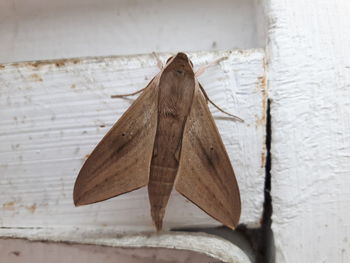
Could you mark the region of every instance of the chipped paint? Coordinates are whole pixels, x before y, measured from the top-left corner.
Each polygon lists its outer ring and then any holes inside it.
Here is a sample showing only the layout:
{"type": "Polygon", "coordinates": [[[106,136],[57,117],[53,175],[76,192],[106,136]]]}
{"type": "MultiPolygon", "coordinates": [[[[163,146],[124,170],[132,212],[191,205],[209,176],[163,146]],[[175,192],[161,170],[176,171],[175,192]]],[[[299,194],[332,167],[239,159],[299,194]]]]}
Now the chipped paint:
{"type": "Polygon", "coordinates": [[[258,88],[261,93],[262,97],[261,96],[262,104],[262,113],[261,117],[256,119],[256,126],[266,126],[267,106],[267,96],[266,81],[266,77],[264,76],[260,77],[258,77],[258,88]]]}

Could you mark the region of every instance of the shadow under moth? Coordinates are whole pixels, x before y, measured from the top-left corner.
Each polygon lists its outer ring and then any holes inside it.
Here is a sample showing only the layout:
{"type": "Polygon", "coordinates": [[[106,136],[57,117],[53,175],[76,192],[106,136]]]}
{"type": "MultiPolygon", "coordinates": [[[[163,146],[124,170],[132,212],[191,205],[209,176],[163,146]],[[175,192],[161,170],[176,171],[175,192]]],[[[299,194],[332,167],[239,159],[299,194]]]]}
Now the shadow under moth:
{"type": "Polygon", "coordinates": [[[74,188],[74,202],[76,206],[89,204],[102,201],[129,192],[148,185],[148,191],[152,218],[157,230],[161,230],[166,207],[173,188],[212,217],[231,229],[236,227],[240,218],[241,207],[239,190],[231,163],[225,148],[207,104],[210,100],[199,83],[194,72],[192,63],[184,53],[180,53],[169,58],[166,64],[144,89],[140,90],[141,94],[110,130],[96,147],[84,164],[76,180],[74,188]]]}

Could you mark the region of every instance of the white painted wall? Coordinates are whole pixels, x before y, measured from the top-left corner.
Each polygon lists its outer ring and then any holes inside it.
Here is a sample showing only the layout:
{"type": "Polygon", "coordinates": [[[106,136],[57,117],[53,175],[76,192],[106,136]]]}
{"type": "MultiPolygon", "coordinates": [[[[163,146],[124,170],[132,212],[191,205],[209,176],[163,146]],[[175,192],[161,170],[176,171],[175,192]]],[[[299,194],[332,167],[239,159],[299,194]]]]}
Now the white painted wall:
{"type": "Polygon", "coordinates": [[[308,1],[296,0],[269,0],[267,4],[267,12],[269,23],[268,67],[269,73],[269,94],[272,99],[272,171],[273,227],[276,247],[276,263],[310,262],[328,262],[343,263],[350,262],[350,15],[350,1],[346,0],[323,1],[313,0],[308,1]]]}
{"type": "Polygon", "coordinates": [[[260,21],[261,17],[255,6],[255,0],[228,0],[210,1],[182,0],[178,1],[162,0],[96,0],[64,0],[58,1],[48,0],[2,0],[0,4],[0,63],[8,62],[62,58],[89,56],[102,56],[149,53],[153,51],[162,52],[213,50],[222,50],[236,48],[254,48],[263,46],[263,38],[260,21]]]}

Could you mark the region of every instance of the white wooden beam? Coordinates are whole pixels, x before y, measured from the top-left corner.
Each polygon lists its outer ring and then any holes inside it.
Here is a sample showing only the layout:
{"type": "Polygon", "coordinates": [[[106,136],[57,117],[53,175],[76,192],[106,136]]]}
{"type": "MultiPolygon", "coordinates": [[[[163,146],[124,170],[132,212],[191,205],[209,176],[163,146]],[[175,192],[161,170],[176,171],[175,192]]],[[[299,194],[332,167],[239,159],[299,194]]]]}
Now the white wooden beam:
{"type": "Polygon", "coordinates": [[[297,262],[350,262],[350,135],[350,15],[350,2],[346,0],[329,1],[269,0],[267,8],[269,25],[268,68],[269,74],[269,94],[272,100],[271,107],[272,129],[272,167],[271,176],[272,180],[273,228],[276,248],[276,263],[297,262]]]}

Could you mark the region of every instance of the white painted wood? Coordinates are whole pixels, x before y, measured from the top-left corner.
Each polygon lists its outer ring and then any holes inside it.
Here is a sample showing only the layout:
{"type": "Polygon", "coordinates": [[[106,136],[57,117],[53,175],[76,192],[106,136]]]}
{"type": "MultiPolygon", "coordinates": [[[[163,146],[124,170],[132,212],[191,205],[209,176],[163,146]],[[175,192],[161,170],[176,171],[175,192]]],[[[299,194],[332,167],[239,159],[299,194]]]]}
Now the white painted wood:
{"type": "MultiPolygon", "coordinates": [[[[24,238],[33,241],[41,240],[46,241],[46,240],[58,242],[63,242],[68,241],[74,244],[91,244],[95,245],[121,248],[125,247],[130,248],[169,248],[174,249],[189,250],[204,254],[228,263],[251,263],[246,254],[239,248],[230,242],[226,240],[211,235],[200,233],[194,233],[172,232],[160,234],[140,233],[132,235],[118,235],[117,233],[104,230],[73,230],[69,231],[62,229],[38,229],[34,230],[30,229],[22,229],[20,230],[8,229],[1,230],[3,236],[8,237],[24,238]]],[[[51,251],[57,252],[58,248],[50,246],[51,251]]],[[[102,249],[94,245],[95,251],[102,249]]],[[[139,250],[133,253],[134,256],[141,252],[139,250]]],[[[174,262],[182,262],[179,258],[174,262]]]]}
{"type": "Polygon", "coordinates": [[[296,262],[332,262],[343,263],[350,262],[350,110],[350,1],[346,0],[324,1],[280,0],[269,0],[267,7],[269,30],[268,62],[269,68],[269,93],[272,99],[272,171],[273,227],[276,249],[276,263],[296,262]]]}
{"type": "MultiPolygon", "coordinates": [[[[75,179],[85,159],[104,135],[130,104],[132,100],[118,99],[111,99],[109,95],[133,92],[144,87],[158,71],[154,57],[150,55],[96,58],[10,64],[0,66],[0,83],[1,87],[0,108],[0,181],[0,226],[4,228],[83,228],[109,229],[115,231],[154,231],[150,216],[147,189],[145,188],[96,204],[76,208],[73,204],[72,192],[75,179]]],[[[238,115],[246,121],[242,123],[234,122],[214,108],[212,111],[233,164],[241,191],[242,207],[242,214],[240,222],[252,226],[259,226],[262,212],[264,179],[265,147],[264,148],[266,94],[264,78],[264,56],[261,50],[202,53],[189,54],[194,64],[200,66],[219,57],[228,56],[228,59],[208,69],[199,79],[211,98],[224,109],[238,115]]],[[[220,224],[176,192],[170,199],[164,222],[164,228],[199,226],[216,226],[220,224]]],[[[163,54],[160,59],[165,60],[170,54],[163,54]]]]}
{"type": "Polygon", "coordinates": [[[236,48],[251,48],[262,47],[264,37],[257,29],[261,22],[256,20],[259,10],[255,5],[255,0],[221,0],[217,1],[203,0],[199,2],[195,0],[180,0],[176,1],[160,0],[73,0],[48,1],[44,0],[7,0],[0,2],[0,63],[8,62],[90,56],[102,56],[149,53],[153,51],[164,52],[211,50],[220,50],[236,48]]]}

